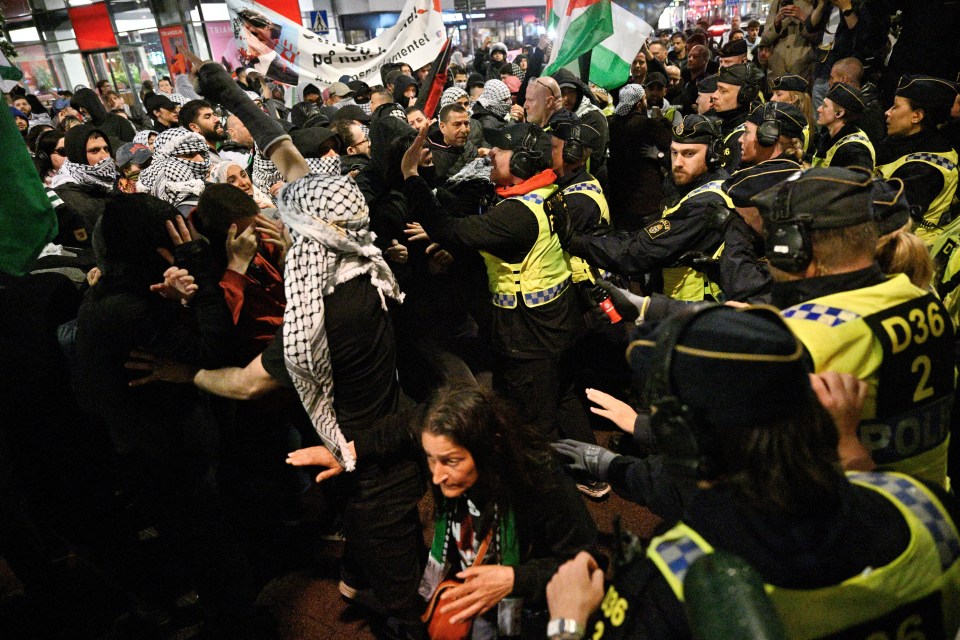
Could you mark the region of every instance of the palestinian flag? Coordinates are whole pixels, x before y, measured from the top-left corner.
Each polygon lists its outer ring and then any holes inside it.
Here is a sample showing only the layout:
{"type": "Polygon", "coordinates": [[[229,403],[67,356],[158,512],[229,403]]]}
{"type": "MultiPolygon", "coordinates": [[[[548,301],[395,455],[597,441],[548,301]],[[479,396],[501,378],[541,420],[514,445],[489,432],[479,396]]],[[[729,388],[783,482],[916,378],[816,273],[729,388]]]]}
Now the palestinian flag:
{"type": "Polygon", "coordinates": [[[550,75],[590,50],[614,34],[614,26],[612,17],[611,0],[548,0],[547,15],[548,26],[555,26],[557,34],[555,38],[551,62],[542,74],[550,75]]]}
{"type": "MultiPolygon", "coordinates": [[[[610,2],[610,10],[612,29],[608,37],[587,48],[592,51],[589,81],[605,89],[614,89],[623,85],[629,77],[631,63],[645,40],[653,31],[653,27],[615,2],[610,2]]],[[[567,3],[577,0],[548,0],[547,9],[548,29],[555,29],[559,36],[554,42],[562,47],[559,37],[562,14],[566,11],[567,3]]],[[[579,68],[574,59],[557,65],[560,56],[555,56],[555,60],[545,73],[552,73],[565,66],[579,76],[579,68]]],[[[556,44],[553,51],[557,51],[556,44]]]]}
{"type": "Polygon", "coordinates": [[[23,73],[19,68],[12,64],[4,54],[0,51],[0,89],[5,93],[9,93],[12,88],[16,86],[17,82],[23,78],[23,73]]]}
{"type": "Polygon", "coordinates": [[[5,194],[0,200],[0,272],[15,275],[23,275],[29,270],[45,245],[54,239],[58,232],[57,220],[53,207],[28,151],[26,144],[7,107],[0,110],[0,139],[3,143],[4,152],[0,157],[0,193],[5,194]]]}
{"type": "Polygon", "coordinates": [[[436,117],[440,99],[448,79],[448,69],[452,53],[451,41],[447,39],[431,68],[432,76],[430,82],[420,88],[416,105],[428,120],[436,117]]]}

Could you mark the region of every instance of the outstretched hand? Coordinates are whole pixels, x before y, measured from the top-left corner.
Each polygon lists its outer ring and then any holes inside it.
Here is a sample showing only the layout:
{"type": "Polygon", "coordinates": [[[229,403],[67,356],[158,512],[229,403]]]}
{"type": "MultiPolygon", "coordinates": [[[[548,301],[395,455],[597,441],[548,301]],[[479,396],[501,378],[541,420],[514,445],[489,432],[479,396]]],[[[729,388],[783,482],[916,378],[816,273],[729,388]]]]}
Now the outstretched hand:
{"type": "Polygon", "coordinates": [[[425,123],[420,129],[416,137],[411,145],[404,154],[401,163],[401,169],[405,179],[414,176],[418,176],[418,167],[421,161],[422,156],[430,151],[424,149],[429,124],[425,123]]]}
{"type": "MultiPolygon", "coordinates": [[[[327,468],[316,476],[315,481],[319,483],[344,472],[344,468],[328,449],[322,446],[315,446],[301,449],[288,453],[286,463],[295,466],[318,466],[327,468]]],[[[348,446],[356,458],[354,443],[350,442],[348,446]]]]}
{"type": "Polygon", "coordinates": [[[194,281],[194,277],[185,269],[171,266],[164,273],[164,281],[150,286],[150,291],[157,293],[162,297],[169,300],[179,301],[185,304],[189,303],[198,290],[198,286],[194,281]]]}
{"type": "Polygon", "coordinates": [[[132,380],[128,383],[131,388],[160,381],[176,383],[192,384],[199,368],[163,358],[143,351],[132,351],[129,356],[134,359],[125,363],[125,369],[139,371],[147,371],[148,375],[132,380]]]}

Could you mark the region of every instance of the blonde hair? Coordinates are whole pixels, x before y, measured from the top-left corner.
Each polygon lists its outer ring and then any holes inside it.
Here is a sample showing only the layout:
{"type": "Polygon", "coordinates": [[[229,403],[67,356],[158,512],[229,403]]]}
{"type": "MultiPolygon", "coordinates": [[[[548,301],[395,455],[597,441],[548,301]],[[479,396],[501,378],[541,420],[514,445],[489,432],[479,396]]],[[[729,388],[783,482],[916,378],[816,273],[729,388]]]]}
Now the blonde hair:
{"type": "Polygon", "coordinates": [[[910,230],[910,221],[904,227],[892,233],[880,237],[877,243],[877,260],[884,274],[897,274],[902,273],[908,276],[913,284],[920,288],[929,289],[934,275],[934,266],[929,251],[923,241],[910,230]]]}
{"type": "Polygon", "coordinates": [[[804,144],[802,139],[784,136],[779,136],[777,143],[782,150],[783,156],[794,160],[799,163],[802,162],[804,155],[804,144]]]}

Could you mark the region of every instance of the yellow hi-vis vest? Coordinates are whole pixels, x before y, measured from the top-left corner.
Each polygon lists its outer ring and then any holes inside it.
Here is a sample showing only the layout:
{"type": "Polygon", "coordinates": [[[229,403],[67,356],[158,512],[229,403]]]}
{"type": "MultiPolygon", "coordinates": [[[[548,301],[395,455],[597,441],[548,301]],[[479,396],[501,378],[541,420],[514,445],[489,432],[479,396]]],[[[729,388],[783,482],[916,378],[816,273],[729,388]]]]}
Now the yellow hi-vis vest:
{"type": "MultiPolygon", "coordinates": [[[[905,550],[888,565],[872,568],[837,585],[807,590],[787,589],[768,584],[765,588],[790,638],[794,640],[844,638],[895,639],[954,638],[960,625],[960,538],[955,525],[938,499],[922,484],[904,474],[884,473],[855,473],[848,476],[853,483],[877,492],[894,504],[909,527],[910,541],[905,550]]],[[[658,568],[679,600],[683,601],[683,579],[694,561],[715,550],[697,532],[681,522],[665,534],[652,539],[646,555],[658,568]]]]}
{"type": "Polygon", "coordinates": [[[523,195],[509,198],[525,204],[536,217],[538,225],[538,236],[532,248],[520,263],[510,263],[485,251],[480,251],[487,268],[489,288],[493,296],[493,305],[503,308],[517,308],[517,296],[522,296],[524,305],[531,308],[546,304],[558,298],[570,285],[571,271],[557,237],[553,232],[543,206],[546,199],[556,191],[556,185],[550,185],[523,195]]]}
{"type": "MultiPolygon", "coordinates": [[[[694,302],[702,301],[707,297],[711,297],[717,301],[723,301],[721,288],[715,283],[709,280],[704,274],[689,267],[679,266],[662,269],[663,285],[663,294],[678,300],[694,302]]],[[[678,210],[686,203],[696,197],[706,194],[714,194],[720,197],[728,208],[734,209],[734,205],[731,199],[721,188],[723,181],[719,180],[706,183],[692,190],[673,206],[665,209],[661,218],[666,218],[678,210]]],[[[723,249],[722,242],[713,255],[714,259],[719,258],[723,249]]]]}
{"type": "Polygon", "coordinates": [[[837,151],[842,145],[852,143],[859,143],[865,146],[868,150],[872,161],[875,165],[876,160],[876,156],[874,148],[868,137],[859,129],[847,135],[836,141],[828,150],[824,158],[821,158],[815,154],[812,159],[811,165],[814,167],[830,167],[832,159],[837,151]]]}
{"type": "Polygon", "coordinates": [[[805,346],[813,361],[816,372],[833,371],[852,374],[868,383],[868,392],[858,430],[860,439],[881,469],[898,471],[948,488],[947,463],[950,418],[956,382],[953,356],[954,326],[940,300],[931,292],[914,286],[906,275],[898,274],[877,285],[824,296],[783,310],[782,317],[805,346]]]}
{"type": "Polygon", "coordinates": [[[810,128],[808,123],[803,128],[803,137],[803,151],[805,155],[809,149],[810,141],[810,128]]]}
{"type": "Polygon", "coordinates": [[[742,134],[745,130],[745,124],[741,123],[734,128],[734,129],[724,136],[722,146],[723,149],[720,161],[722,167],[726,168],[727,163],[730,159],[730,155],[731,153],[729,145],[731,138],[739,134],[742,134]]]}
{"type": "Polygon", "coordinates": [[[960,216],[946,225],[930,249],[935,269],[933,287],[942,300],[952,319],[955,327],[960,327],[960,251],[956,251],[960,243],[960,216]]]}
{"type": "Polygon", "coordinates": [[[914,233],[930,247],[942,233],[941,220],[949,210],[957,190],[958,178],[958,153],[954,150],[946,152],[918,152],[905,155],[890,163],[875,168],[885,179],[889,179],[900,167],[909,162],[921,162],[931,165],[943,174],[944,186],[942,190],[930,204],[922,219],[916,225],[914,233]]]}
{"type": "MultiPolygon", "coordinates": [[[[609,224],[610,220],[609,208],[601,187],[595,177],[587,181],[581,182],[566,187],[562,192],[564,196],[576,193],[584,194],[596,203],[600,210],[602,220],[609,224]]],[[[572,274],[573,283],[588,281],[592,283],[596,280],[591,272],[591,267],[584,259],[567,254],[568,261],[572,274]]]]}

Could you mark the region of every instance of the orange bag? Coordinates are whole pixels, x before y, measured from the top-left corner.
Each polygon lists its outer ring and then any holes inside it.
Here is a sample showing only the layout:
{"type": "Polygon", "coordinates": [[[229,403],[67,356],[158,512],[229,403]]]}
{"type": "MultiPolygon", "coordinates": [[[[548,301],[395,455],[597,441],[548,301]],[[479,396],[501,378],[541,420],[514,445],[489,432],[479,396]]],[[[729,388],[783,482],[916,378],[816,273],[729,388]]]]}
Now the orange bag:
{"type": "MultiPolygon", "coordinates": [[[[455,623],[450,622],[450,618],[458,612],[440,613],[439,608],[440,604],[439,599],[444,592],[454,587],[461,585],[463,581],[448,579],[441,582],[432,596],[422,617],[422,621],[427,625],[428,636],[432,640],[464,640],[469,637],[472,625],[472,620],[455,623]]],[[[481,565],[491,541],[493,533],[492,529],[479,547],[477,555],[472,566],[476,567],[481,565]]]]}

